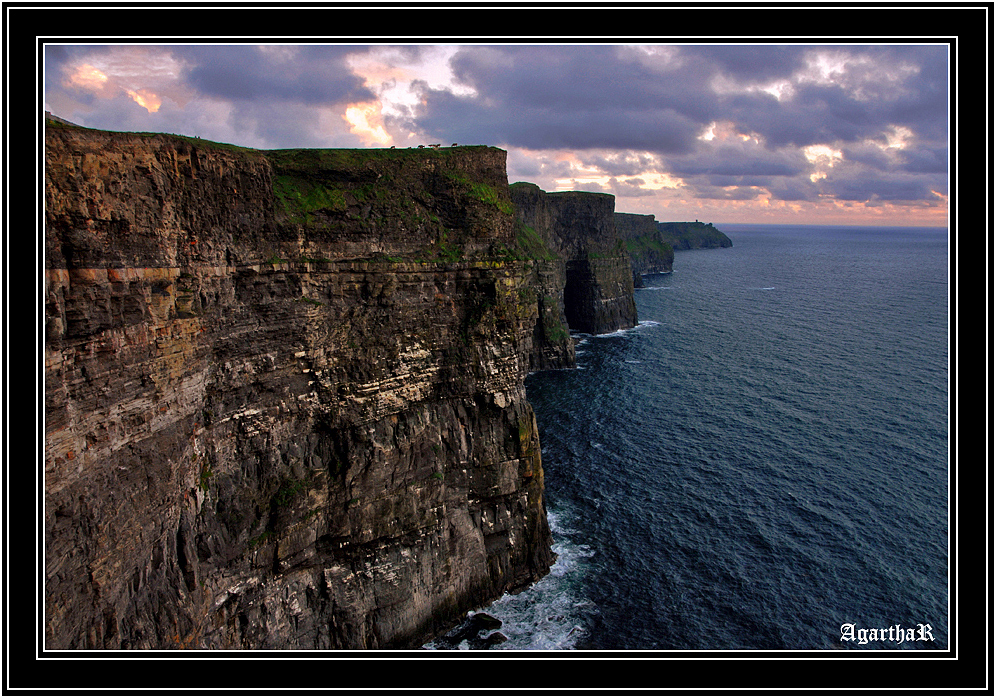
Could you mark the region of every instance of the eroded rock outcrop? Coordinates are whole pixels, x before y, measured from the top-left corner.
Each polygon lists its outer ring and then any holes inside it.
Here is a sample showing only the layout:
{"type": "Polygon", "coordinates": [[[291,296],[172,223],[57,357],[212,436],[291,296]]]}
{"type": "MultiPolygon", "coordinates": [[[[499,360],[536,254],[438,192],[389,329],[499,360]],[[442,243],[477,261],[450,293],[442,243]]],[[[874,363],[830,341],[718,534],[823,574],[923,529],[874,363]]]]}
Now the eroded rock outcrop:
{"type": "Polygon", "coordinates": [[[547,192],[532,184],[519,182],[509,187],[521,222],[528,229],[535,232],[564,264],[564,311],[569,329],[588,334],[600,334],[633,327],[637,324],[637,314],[633,292],[633,276],[630,260],[623,241],[616,232],[614,217],[614,196],[607,194],[577,191],[547,192]]]}
{"type": "Polygon", "coordinates": [[[647,274],[666,273],[673,271],[674,252],[670,244],[664,238],[652,213],[648,215],[625,213],[615,213],[616,230],[625,243],[632,265],[635,287],[642,287],[642,276],[647,274]]]}
{"type": "Polygon", "coordinates": [[[483,147],[424,150],[258,152],[179,137],[99,132],[51,125],[46,135],[45,592],[46,648],[392,648],[418,645],[476,607],[544,576],[553,559],[543,501],[543,474],[536,424],[523,387],[527,370],[573,358],[573,347],[559,323],[557,263],[523,251],[505,177],[504,151],[483,147]]]}

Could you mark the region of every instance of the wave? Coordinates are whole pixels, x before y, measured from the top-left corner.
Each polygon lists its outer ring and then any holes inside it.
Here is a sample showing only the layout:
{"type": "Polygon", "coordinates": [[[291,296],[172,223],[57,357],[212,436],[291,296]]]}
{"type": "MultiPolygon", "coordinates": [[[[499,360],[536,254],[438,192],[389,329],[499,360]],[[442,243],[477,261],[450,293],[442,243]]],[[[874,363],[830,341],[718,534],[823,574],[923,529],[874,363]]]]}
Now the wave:
{"type": "MultiPolygon", "coordinates": [[[[651,320],[646,320],[644,321],[639,321],[634,327],[620,329],[615,331],[593,336],[598,338],[622,336],[654,326],[660,325],[660,322],[651,320]]],[[[584,335],[587,337],[594,337],[591,335],[584,335]]]]}
{"type": "MultiPolygon", "coordinates": [[[[548,521],[554,537],[553,549],[557,557],[549,573],[527,589],[516,594],[506,594],[482,611],[502,622],[498,631],[508,639],[492,646],[489,650],[573,650],[579,641],[587,635],[585,628],[590,626],[590,618],[597,613],[594,603],[579,592],[584,563],[595,554],[589,546],[572,541],[570,536],[577,533],[565,524],[561,513],[550,510],[548,514],[548,521]]],[[[465,640],[453,649],[439,639],[424,645],[424,649],[437,650],[444,649],[471,650],[470,642],[465,640]]]]}

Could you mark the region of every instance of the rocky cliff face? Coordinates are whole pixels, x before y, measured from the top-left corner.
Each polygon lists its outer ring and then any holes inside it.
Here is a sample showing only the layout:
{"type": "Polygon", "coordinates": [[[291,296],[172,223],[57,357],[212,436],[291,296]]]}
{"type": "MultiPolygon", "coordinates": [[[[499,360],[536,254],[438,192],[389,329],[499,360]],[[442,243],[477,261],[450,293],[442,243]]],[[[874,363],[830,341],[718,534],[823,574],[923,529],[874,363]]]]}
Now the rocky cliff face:
{"type": "Polygon", "coordinates": [[[642,275],[657,273],[667,273],[673,270],[674,251],[658,227],[653,214],[645,215],[625,213],[615,213],[614,218],[617,232],[624,241],[632,264],[635,287],[642,287],[642,275]]]}
{"type": "Polygon", "coordinates": [[[589,334],[599,334],[632,327],[637,324],[637,315],[633,293],[633,277],[630,260],[623,241],[616,233],[614,216],[614,197],[607,194],[574,191],[547,193],[530,183],[516,183],[510,188],[520,222],[528,229],[535,232],[564,264],[564,313],[570,329],[589,334]]]}
{"type": "Polygon", "coordinates": [[[45,603],[46,648],[392,648],[417,646],[464,613],[546,574],[553,559],[543,501],[543,474],[536,424],[523,387],[527,370],[572,360],[573,348],[560,323],[558,264],[523,250],[505,178],[504,151],[485,147],[423,150],[257,152],[171,136],[109,133],[51,126],[46,136],[45,603]]]}

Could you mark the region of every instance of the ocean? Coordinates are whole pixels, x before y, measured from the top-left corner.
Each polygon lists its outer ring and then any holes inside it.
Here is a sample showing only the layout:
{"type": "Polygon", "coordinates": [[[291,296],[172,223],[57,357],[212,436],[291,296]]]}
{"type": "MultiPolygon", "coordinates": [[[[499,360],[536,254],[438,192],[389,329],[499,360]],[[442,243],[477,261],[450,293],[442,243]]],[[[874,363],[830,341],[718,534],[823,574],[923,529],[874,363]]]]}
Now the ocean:
{"type": "Polygon", "coordinates": [[[489,650],[946,650],[948,637],[948,230],[939,228],[718,225],[734,242],[733,248],[677,252],[671,274],[647,276],[636,295],[640,323],[636,328],[600,336],[579,336],[577,369],[537,372],[527,378],[527,394],[537,413],[546,481],[546,502],[558,559],[550,574],[522,593],[506,596],[483,610],[501,620],[506,641],[489,650]]]}

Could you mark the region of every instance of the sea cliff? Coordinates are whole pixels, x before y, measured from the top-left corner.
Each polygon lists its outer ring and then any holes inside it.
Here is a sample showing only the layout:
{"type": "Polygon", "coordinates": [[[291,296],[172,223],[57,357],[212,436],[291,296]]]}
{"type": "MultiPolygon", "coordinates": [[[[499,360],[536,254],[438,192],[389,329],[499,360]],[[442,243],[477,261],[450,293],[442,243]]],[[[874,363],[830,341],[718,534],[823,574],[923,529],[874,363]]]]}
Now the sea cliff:
{"type": "Polygon", "coordinates": [[[50,119],[45,134],[45,642],[48,649],[385,649],[417,647],[503,594],[521,589],[547,574],[555,557],[543,499],[544,477],[536,422],[523,385],[529,371],[575,366],[573,332],[600,334],[637,325],[633,281],[671,264],[652,218],[616,214],[612,195],[584,192],[545,192],[530,183],[507,184],[504,151],[492,147],[254,150],[177,135],[101,132],[50,119]]]}
{"type": "Polygon", "coordinates": [[[638,320],[634,297],[631,264],[624,242],[616,232],[614,214],[615,198],[608,194],[576,191],[546,192],[531,183],[517,182],[510,187],[512,199],[516,206],[519,219],[525,229],[538,234],[545,244],[564,265],[564,312],[570,329],[581,333],[599,334],[634,327],[638,320]]]}
{"type": "Polygon", "coordinates": [[[642,276],[648,274],[673,272],[674,251],[670,242],[665,239],[652,213],[648,215],[625,213],[615,213],[614,218],[618,234],[625,242],[632,266],[634,287],[642,287],[642,276]]]}
{"type": "Polygon", "coordinates": [[[565,328],[558,332],[557,275],[543,253],[523,250],[505,176],[505,151],[487,147],[353,151],[255,151],[170,135],[110,133],[48,124],[45,145],[45,643],[48,648],[148,649],[397,648],[417,646],[476,607],[546,575],[554,558],[543,502],[543,473],[536,425],[523,380],[536,366],[573,361],[573,346],[565,328]]]}

